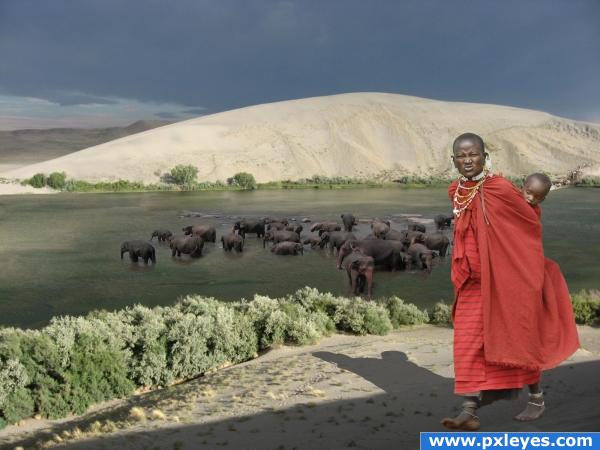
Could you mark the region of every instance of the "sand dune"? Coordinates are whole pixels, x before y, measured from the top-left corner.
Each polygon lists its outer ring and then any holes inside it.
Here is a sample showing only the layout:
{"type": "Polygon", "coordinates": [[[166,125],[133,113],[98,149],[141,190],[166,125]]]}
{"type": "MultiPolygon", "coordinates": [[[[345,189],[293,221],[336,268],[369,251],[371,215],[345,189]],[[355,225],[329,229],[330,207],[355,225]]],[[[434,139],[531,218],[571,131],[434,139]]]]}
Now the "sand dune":
{"type": "Polygon", "coordinates": [[[582,163],[590,163],[592,167],[600,167],[600,125],[572,121],[536,111],[493,105],[438,101],[395,94],[375,93],[352,93],[258,105],[188,120],[146,131],[82,150],[56,159],[5,172],[0,177],[24,178],[38,172],[65,171],[70,177],[92,181],[124,179],[154,182],[176,164],[192,164],[198,167],[200,180],[223,180],[240,171],[249,171],[260,182],[308,177],[313,175],[393,178],[407,174],[447,174],[451,169],[450,146],[454,137],[467,130],[481,134],[488,144],[495,170],[515,175],[541,170],[562,175],[582,163]]]}

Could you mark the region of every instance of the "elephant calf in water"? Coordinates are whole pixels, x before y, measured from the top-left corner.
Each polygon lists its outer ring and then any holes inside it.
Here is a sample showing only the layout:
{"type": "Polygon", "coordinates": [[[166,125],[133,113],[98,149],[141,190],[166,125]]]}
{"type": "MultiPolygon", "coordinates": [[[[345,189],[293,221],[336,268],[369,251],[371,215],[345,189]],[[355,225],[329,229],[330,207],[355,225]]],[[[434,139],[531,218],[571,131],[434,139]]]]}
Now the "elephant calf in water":
{"type": "Polygon", "coordinates": [[[202,252],[204,244],[204,240],[200,236],[196,235],[189,236],[180,236],[173,238],[170,242],[170,247],[172,251],[173,258],[176,254],[180,257],[182,253],[188,254],[192,257],[198,257],[202,256],[202,252]]]}
{"type": "Polygon", "coordinates": [[[139,258],[143,259],[145,264],[147,264],[149,260],[152,260],[153,264],[156,264],[156,259],[155,248],[149,243],[145,241],[137,240],[133,240],[129,241],[124,241],[121,245],[121,259],[123,259],[124,253],[128,252],[132,262],[137,262],[139,258]]]}
{"type": "Polygon", "coordinates": [[[342,262],[342,266],[347,272],[352,294],[356,296],[364,292],[366,284],[367,290],[367,299],[371,299],[372,294],[373,278],[374,269],[375,265],[373,257],[365,255],[365,254],[359,251],[353,251],[344,258],[342,262]]]}
{"type": "Polygon", "coordinates": [[[430,274],[432,270],[432,261],[437,255],[431,250],[427,248],[424,244],[418,243],[412,243],[408,249],[409,260],[408,269],[412,269],[412,265],[416,264],[419,269],[427,271],[430,274]]]}
{"type": "Polygon", "coordinates": [[[173,237],[173,233],[169,230],[163,229],[158,229],[153,231],[152,235],[150,240],[152,241],[154,237],[157,237],[159,242],[165,242],[169,241],[173,237]]]}
{"type": "Polygon", "coordinates": [[[338,251],[345,242],[349,240],[357,240],[356,236],[351,232],[341,231],[334,231],[332,232],[323,232],[321,235],[321,239],[319,243],[320,248],[324,248],[328,243],[330,249],[334,249],[338,251]]]}
{"type": "Polygon", "coordinates": [[[238,252],[242,252],[244,244],[244,238],[235,231],[221,237],[222,246],[225,251],[230,251],[234,249],[238,252]]]}
{"type": "Polygon", "coordinates": [[[278,255],[296,255],[299,253],[303,254],[303,244],[295,242],[286,241],[275,244],[271,249],[271,253],[272,252],[278,255]]]}

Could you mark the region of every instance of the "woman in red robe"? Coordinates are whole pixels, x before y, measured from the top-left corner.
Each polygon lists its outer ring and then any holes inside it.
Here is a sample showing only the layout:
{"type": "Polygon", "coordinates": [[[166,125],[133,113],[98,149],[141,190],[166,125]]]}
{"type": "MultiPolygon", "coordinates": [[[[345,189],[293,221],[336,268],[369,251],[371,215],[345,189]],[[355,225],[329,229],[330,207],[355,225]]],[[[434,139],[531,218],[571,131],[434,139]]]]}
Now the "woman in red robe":
{"type": "Polygon", "coordinates": [[[568,289],[556,262],[544,258],[539,206],[533,207],[526,202],[522,194],[510,181],[489,172],[485,166],[487,156],[483,140],[475,134],[467,133],[456,138],[453,147],[453,162],[462,177],[449,186],[449,196],[453,203],[455,222],[451,277],[455,292],[455,301],[453,306],[455,393],[465,398],[461,413],[456,417],[443,419],[441,424],[452,429],[475,430],[481,426],[476,413],[477,408],[499,399],[515,398],[522,387],[529,385],[530,397],[526,410],[514,418],[520,420],[532,420],[540,416],[544,409],[544,397],[539,385],[541,371],[555,366],[575,352],[579,345],[568,289]]]}

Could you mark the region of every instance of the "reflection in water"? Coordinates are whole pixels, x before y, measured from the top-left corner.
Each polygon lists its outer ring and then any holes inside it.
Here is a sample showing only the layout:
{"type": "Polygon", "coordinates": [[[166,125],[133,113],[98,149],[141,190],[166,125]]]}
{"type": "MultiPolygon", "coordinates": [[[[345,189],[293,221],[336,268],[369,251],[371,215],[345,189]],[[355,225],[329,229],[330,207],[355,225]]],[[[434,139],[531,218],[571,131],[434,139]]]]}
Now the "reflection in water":
{"type": "MultiPolygon", "coordinates": [[[[340,212],[353,212],[360,222],[354,233],[361,238],[371,233],[369,219],[376,217],[391,219],[393,229],[399,230],[407,227],[406,214],[420,214],[425,219],[450,209],[446,189],[353,189],[349,190],[316,190],[232,192],[116,194],[65,194],[50,196],[6,196],[2,198],[4,213],[0,221],[0,236],[11,236],[0,244],[0,260],[4,261],[0,275],[0,325],[40,326],[57,314],[82,314],[94,308],[116,309],[139,302],[150,306],[171,304],[179,297],[190,294],[199,294],[227,300],[250,298],[256,293],[273,296],[283,296],[307,285],[339,295],[348,295],[347,273],[335,268],[336,254],[330,250],[312,249],[307,245],[303,256],[287,257],[274,255],[253,235],[247,236],[243,253],[225,252],[221,247],[220,236],[230,231],[234,221],[242,217],[274,216],[301,219],[307,217],[314,221],[339,220],[340,212]],[[127,258],[119,265],[119,248],[121,241],[135,239],[147,240],[153,229],[166,228],[178,235],[185,225],[209,222],[217,227],[217,244],[206,243],[201,258],[172,258],[168,244],[155,242],[157,265],[131,264],[127,258]],[[219,218],[181,217],[183,211],[210,212],[219,218]]],[[[600,191],[592,189],[565,189],[551,193],[543,206],[544,243],[546,255],[558,261],[572,290],[597,287],[597,253],[600,249],[600,191]]],[[[421,307],[427,307],[442,299],[450,303],[453,295],[449,277],[450,257],[435,259],[431,275],[421,272],[375,272],[374,298],[396,295],[421,307]]],[[[310,223],[304,223],[303,238],[310,236],[310,223]]]]}

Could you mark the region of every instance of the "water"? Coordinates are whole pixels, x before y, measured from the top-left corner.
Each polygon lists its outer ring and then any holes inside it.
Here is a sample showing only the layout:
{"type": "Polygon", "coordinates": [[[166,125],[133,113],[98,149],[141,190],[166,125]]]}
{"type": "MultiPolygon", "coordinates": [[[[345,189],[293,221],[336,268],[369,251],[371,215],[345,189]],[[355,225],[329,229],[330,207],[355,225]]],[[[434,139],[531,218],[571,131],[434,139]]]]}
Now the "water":
{"type": "MultiPolygon", "coordinates": [[[[339,221],[339,213],[352,212],[359,218],[383,217],[395,214],[420,214],[427,218],[450,209],[446,189],[378,189],[322,190],[290,190],[235,192],[102,194],[73,194],[0,197],[0,324],[27,327],[42,327],[53,315],[82,314],[94,309],[116,309],[137,303],[148,305],[169,305],[185,294],[199,294],[227,300],[250,298],[256,293],[279,297],[307,285],[342,295],[348,294],[346,273],[335,269],[335,257],[326,251],[306,249],[304,256],[276,256],[262,248],[261,241],[252,236],[247,239],[244,254],[226,254],[218,244],[205,244],[205,255],[199,259],[172,259],[167,245],[155,242],[158,263],[155,267],[131,264],[127,256],[120,261],[120,242],[129,239],[149,239],[154,228],[168,228],[180,235],[182,226],[200,222],[211,222],[217,226],[218,237],[230,228],[235,216],[255,217],[269,215],[339,221]],[[179,217],[184,210],[220,214],[225,217],[207,219],[179,217]]],[[[571,290],[598,288],[598,253],[600,249],[600,189],[565,189],[552,192],[544,204],[543,224],[546,254],[561,264],[571,290]]],[[[449,259],[439,260],[432,274],[376,272],[374,296],[397,295],[422,307],[427,307],[440,300],[452,301],[452,291],[449,279],[449,259]]],[[[369,232],[368,224],[361,224],[356,235],[363,236],[369,232]]],[[[401,229],[407,225],[398,216],[393,228],[401,229]]],[[[305,223],[305,236],[310,225],[305,223]]]]}

